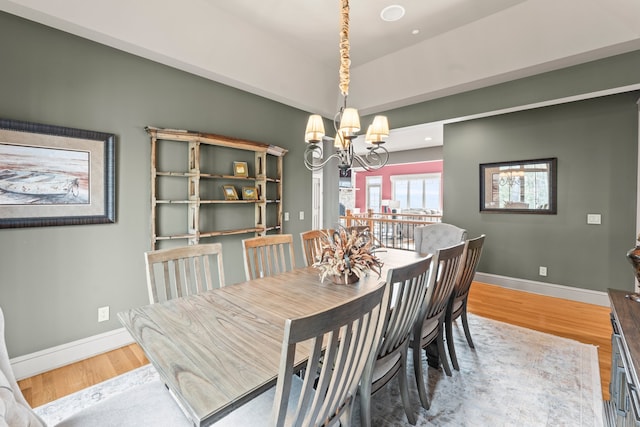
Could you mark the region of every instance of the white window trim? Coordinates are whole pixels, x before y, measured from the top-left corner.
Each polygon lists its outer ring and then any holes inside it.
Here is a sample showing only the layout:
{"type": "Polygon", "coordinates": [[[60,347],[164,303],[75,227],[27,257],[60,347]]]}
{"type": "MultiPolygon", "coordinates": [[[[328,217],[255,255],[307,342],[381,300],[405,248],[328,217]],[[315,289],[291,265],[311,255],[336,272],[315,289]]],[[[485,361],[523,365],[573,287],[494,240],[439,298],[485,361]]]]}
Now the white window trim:
{"type": "MultiPolygon", "coordinates": [[[[428,172],[430,173],[411,174],[393,175],[389,177],[391,183],[391,187],[392,199],[396,201],[395,192],[395,182],[402,180],[416,180],[420,179],[423,180],[432,179],[436,177],[442,186],[442,172],[428,172]]],[[[442,188],[440,191],[440,205],[439,210],[442,210],[442,188]]]]}
{"type": "Polygon", "coordinates": [[[383,175],[372,175],[365,177],[365,210],[368,210],[370,205],[369,200],[369,189],[370,185],[372,186],[379,186],[380,190],[380,196],[381,200],[382,198],[383,175]],[[372,180],[380,181],[373,184],[370,184],[370,181],[374,181],[372,180]]]}

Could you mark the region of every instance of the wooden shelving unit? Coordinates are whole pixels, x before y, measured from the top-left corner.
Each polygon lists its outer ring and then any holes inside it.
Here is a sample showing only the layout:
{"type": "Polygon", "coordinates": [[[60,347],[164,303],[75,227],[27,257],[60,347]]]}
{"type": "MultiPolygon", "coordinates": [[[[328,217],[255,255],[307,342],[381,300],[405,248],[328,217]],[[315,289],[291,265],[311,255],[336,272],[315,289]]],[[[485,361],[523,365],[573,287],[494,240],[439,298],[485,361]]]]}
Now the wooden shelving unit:
{"type": "MultiPolygon", "coordinates": [[[[263,235],[269,232],[282,232],[282,193],[283,159],[288,150],[277,146],[206,133],[169,129],[163,129],[149,126],[145,128],[151,139],[151,249],[158,249],[158,241],[180,239],[185,240],[190,244],[198,244],[200,239],[226,235],[247,234],[263,235]],[[210,206],[242,206],[255,205],[252,223],[242,227],[223,229],[211,228],[207,225],[207,216],[216,216],[215,212],[204,212],[203,208],[210,206]],[[220,149],[240,150],[240,153],[253,152],[253,163],[249,168],[255,172],[253,176],[241,177],[226,173],[218,173],[210,168],[223,167],[214,161],[216,147],[220,149]],[[181,206],[186,207],[186,222],[183,232],[160,232],[160,210],[165,206],[181,206]],[[161,170],[158,160],[164,143],[184,143],[184,148],[179,147],[178,150],[187,163],[182,169],[170,170],[161,170]],[[243,200],[240,193],[240,200],[225,200],[221,191],[213,195],[215,188],[229,182],[242,184],[256,188],[259,196],[257,200],[243,200]],[[161,180],[175,180],[185,179],[184,191],[179,190],[177,196],[165,197],[160,195],[161,180]],[[208,150],[207,155],[203,154],[203,150],[208,150]]],[[[183,185],[176,185],[181,190],[183,185]]]]}

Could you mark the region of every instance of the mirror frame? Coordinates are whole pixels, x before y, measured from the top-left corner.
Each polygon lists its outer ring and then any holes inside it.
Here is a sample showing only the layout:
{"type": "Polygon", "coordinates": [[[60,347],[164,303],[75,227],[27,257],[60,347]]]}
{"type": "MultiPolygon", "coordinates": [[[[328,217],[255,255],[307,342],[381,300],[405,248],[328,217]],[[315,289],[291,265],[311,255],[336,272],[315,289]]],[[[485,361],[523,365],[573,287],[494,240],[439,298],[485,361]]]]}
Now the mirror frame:
{"type": "Polygon", "coordinates": [[[544,158],[539,159],[499,162],[480,164],[479,169],[480,174],[479,178],[480,182],[480,212],[495,213],[513,213],[536,214],[557,214],[557,158],[544,158]],[[487,189],[486,184],[492,182],[496,169],[507,167],[516,168],[528,165],[545,163],[549,171],[548,186],[549,202],[547,207],[538,209],[515,207],[516,208],[506,207],[494,207],[487,204],[486,191],[491,191],[491,187],[487,189]]]}

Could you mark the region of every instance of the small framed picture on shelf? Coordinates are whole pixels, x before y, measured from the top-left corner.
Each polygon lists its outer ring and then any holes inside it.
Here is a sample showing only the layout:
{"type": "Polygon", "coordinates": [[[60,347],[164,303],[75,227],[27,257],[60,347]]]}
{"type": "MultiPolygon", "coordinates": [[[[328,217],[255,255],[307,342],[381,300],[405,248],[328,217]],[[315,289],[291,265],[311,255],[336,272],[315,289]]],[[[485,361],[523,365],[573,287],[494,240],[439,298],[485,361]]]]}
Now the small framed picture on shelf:
{"type": "Polygon", "coordinates": [[[258,192],[256,187],[242,187],[242,196],[243,200],[257,200],[258,198],[258,192]]]}
{"type": "Polygon", "coordinates": [[[232,185],[223,185],[223,189],[225,200],[238,200],[238,195],[234,186],[232,185]]]}
{"type": "Polygon", "coordinates": [[[248,177],[248,167],[247,162],[235,161],[233,162],[234,170],[234,176],[239,177],[248,177]]]}

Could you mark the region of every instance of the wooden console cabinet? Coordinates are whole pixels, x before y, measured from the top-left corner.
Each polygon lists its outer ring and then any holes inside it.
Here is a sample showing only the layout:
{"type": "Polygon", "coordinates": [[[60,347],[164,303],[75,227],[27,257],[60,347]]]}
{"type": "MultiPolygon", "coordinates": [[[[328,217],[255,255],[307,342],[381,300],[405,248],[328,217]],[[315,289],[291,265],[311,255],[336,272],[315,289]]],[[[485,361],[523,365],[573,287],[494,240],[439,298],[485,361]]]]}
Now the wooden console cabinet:
{"type": "Polygon", "coordinates": [[[184,240],[189,244],[198,244],[201,239],[225,235],[240,234],[264,235],[270,232],[282,233],[283,158],[287,150],[276,146],[212,134],[180,130],[145,127],[151,138],[151,249],[158,249],[159,242],[165,240],[184,240]],[[245,162],[248,168],[247,176],[234,174],[234,161],[245,162]],[[238,200],[225,199],[223,189],[224,185],[236,188],[238,200]],[[257,189],[258,199],[243,199],[242,187],[257,189]]]}
{"type": "Polygon", "coordinates": [[[626,297],[631,292],[609,289],[608,293],[611,304],[612,340],[612,356],[611,379],[609,387],[610,395],[610,400],[605,402],[604,408],[606,425],[610,426],[623,427],[629,426],[640,427],[640,384],[638,376],[640,369],[640,304],[626,297]]]}

